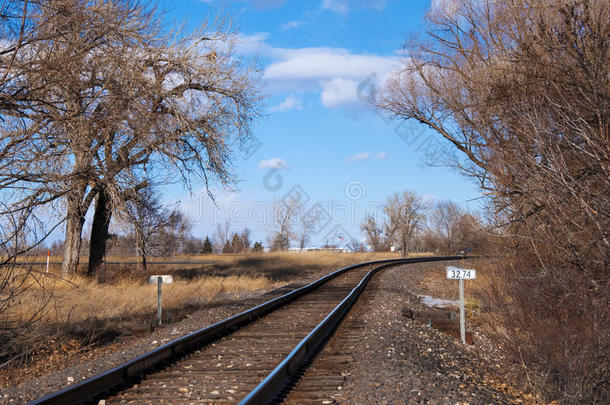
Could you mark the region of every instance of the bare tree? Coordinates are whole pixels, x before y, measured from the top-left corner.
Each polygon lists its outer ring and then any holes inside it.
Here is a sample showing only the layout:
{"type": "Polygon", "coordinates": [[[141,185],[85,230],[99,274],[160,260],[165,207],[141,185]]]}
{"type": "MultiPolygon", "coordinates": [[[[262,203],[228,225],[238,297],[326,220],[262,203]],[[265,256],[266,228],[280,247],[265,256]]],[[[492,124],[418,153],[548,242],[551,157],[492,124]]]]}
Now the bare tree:
{"type": "Polygon", "coordinates": [[[431,228],[438,236],[440,244],[439,248],[446,253],[455,253],[455,248],[457,243],[456,238],[457,227],[463,214],[455,203],[448,201],[442,201],[437,203],[430,215],[431,228]]]}
{"type": "Polygon", "coordinates": [[[365,252],[366,248],[365,244],[361,241],[354,239],[353,239],[348,243],[347,248],[349,249],[353,252],[365,252]]]}
{"type": "Polygon", "coordinates": [[[301,209],[301,214],[299,220],[299,228],[296,234],[296,238],[300,250],[304,249],[310,240],[312,231],[317,227],[320,221],[320,217],[311,214],[303,213],[301,209]]]}
{"type": "Polygon", "coordinates": [[[476,251],[479,253],[484,253],[487,247],[487,242],[490,235],[489,231],[485,229],[480,218],[467,212],[456,204],[450,201],[440,201],[433,208],[428,218],[428,224],[423,237],[425,248],[429,250],[441,252],[447,254],[454,254],[458,251],[476,251]]]}
{"type": "Polygon", "coordinates": [[[610,4],[605,0],[512,0],[488,2],[473,0],[438,2],[449,6],[433,10],[428,17],[430,30],[425,37],[409,43],[401,73],[391,80],[377,100],[377,105],[403,119],[413,119],[435,130],[446,143],[463,154],[452,163],[477,180],[486,194],[505,236],[507,254],[511,258],[503,272],[509,277],[504,289],[512,297],[506,304],[510,311],[528,314],[522,318],[506,316],[506,327],[511,334],[510,346],[534,372],[538,367],[548,370],[540,380],[547,393],[562,392],[566,401],[607,402],[610,391],[593,388],[609,377],[597,367],[600,352],[607,352],[610,335],[596,326],[610,322],[606,304],[610,287],[607,271],[610,255],[610,146],[609,137],[610,99],[610,4]],[[572,340],[555,337],[572,335],[580,343],[575,348],[572,340]]]}
{"type": "Polygon", "coordinates": [[[156,194],[149,187],[139,191],[135,197],[130,199],[125,205],[124,214],[127,220],[133,226],[137,248],[138,255],[140,256],[143,271],[147,270],[147,258],[150,253],[150,248],[154,237],[159,235],[164,227],[168,226],[173,220],[172,213],[162,207],[156,194]]]}
{"type": "Polygon", "coordinates": [[[441,233],[447,240],[452,240],[456,225],[463,214],[457,205],[450,201],[439,201],[433,208],[430,219],[435,229],[441,233]]]}
{"type": "Polygon", "coordinates": [[[425,216],[425,212],[427,208],[423,200],[414,193],[409,191],[404,191],[401,193],[396,193],[388,198],[384,207],[384,212],[387,217],[386,228],[387,226],[389,239],[398,243],[402,252],[403,258],[407,256],[414,235],[417,229],[421,226],[425,216]]]}
{"type": "Polygon", "coordinates": [[[371,248],[375,252],[387,250],[384,241],[383,230],[382,225],[378,224],[374,216],[371,215],[366,218],[361,226],[361,228],[366,234],[367,243],[371,248]]]}
{"type": "Polygon", "coordinates": [[[287,201],[277,200],[274,203],[273,208],[274,228],[269,237],[269,245],[272,250],[289,250],[291,242],[295,238],[294,227],[294,221],[300,208],[299,203],[292,200],[287,201]]]}
{"type": "Polygon", "coordinates": [[[458,222],[456,225],[455,238],[457,242],[457,249],[466,252],[464,253],[476,252],[482,254],[490,254],[490,245],[495,236],[492,230],[491,230],[482,222],[481,218],[472,214],[466,213],[460,217],[458,222]]]}
{"type": "Polygon", "coordinates": [[[250,229],[246,228],[239,234],[241,245],[241,252],[246,252],[250,250],[251,246],[250,233],[250,229]]]}
{"type": "Polygon", "coordinates": [[[158,243],[156,250],[158,252],[157,256],[172,256],[180,252],[184,252],[187,241],[191,238],[191,234],[192,224],[188,217],[184,213],[175,207],[169,212],[169,216],[166,224],[161,228],[157,239],[158,243]]]}
{"type": "Polygon", "coordinates": [[[230,229],[230,223],[227,219],[224,223],[220,223],[216,224],[216,229],[212,237],[213,242],[216,252],[221,252],[228,241],[229,237],[230,229]]]}
{"type": "Polygon", "coordinates": [[[103,255],[96,251],[103,248],[110,215],[129,196],[151,183],[179,176],[188,187],[196,175],[208,186],[213,178],[227,185],[233,180],[229,168],[233,147],[249,135],[251,121],[257,114],[257,92],[251,69],[233,51],[234,36],[221,22],[214,27],[204,26],[190,35],[168,34],[160,26],[160,20],[154,9],[132,0],[93,1],[61,0],[32,8],[27,18],[32,37],[42,38],[22,46],[11,66],[10,90],[15,94],[28,93],[27,99],[11,97],[11,105],[3,109],[2,139],[10,139],[0,158],[0,166],[14,168],[0,174],[0,188],[14,193],[13,210],[36,203],[46,203],[62,198],[66,203],[66,238],[63,270],[67,273],[76,269],[85,214],[95,199],[96,205],[92,230],[92,266],[103,255]],[[151,173],[168,173],[164,177],[153,179],[151,173]]]}

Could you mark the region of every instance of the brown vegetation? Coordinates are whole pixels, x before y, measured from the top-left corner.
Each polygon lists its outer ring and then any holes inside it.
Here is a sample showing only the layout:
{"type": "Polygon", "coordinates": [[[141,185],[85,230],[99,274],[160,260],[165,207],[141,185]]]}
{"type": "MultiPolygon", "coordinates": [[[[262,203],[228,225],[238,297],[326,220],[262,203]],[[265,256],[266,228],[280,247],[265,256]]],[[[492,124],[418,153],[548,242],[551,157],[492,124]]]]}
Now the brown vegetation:
{"type": "Polygon", "coordinates": [[[433,252],[440,255],[471,254],[490,254],[491,244],[494,234],[490,226],[486,226],[478,215],[469,213],[451,201],[440,201],[433,204],[425,202],[413,192],[408,190],[391,195],[383,205],[383,218],[377,218],[371,215],[367,216],[361,226],[366,235],[366,240],[372,250],[376,252],[389,251],[393,249],[400,252],[406,257],[409,251],[421,252],[433,252]]]}
{"type": "Polygon", "coordinates": [[[548,398],[573,403],[607,403],[610,399],[610,333],[607,326],[610,322],[610,280],[608,276],[610,261],[610,146],[609,136],[610,96],[610,4],[600,0],[510,0],[490,2],[459,0],[437,3],[442,6],[430,14],[428,36],[409,43],[403,72],[387,84],[386,93],[377,100],[379,106],[404,119],[414,119],[437,131],[447,143],[463,154],[450,162],[478,181],[489,197],[489,205],[503,238],[505,259],[501,264],[503,289],[497,288],[498,311],[503,314],[506,346],[525,367],[533,385],[548,398]]]}

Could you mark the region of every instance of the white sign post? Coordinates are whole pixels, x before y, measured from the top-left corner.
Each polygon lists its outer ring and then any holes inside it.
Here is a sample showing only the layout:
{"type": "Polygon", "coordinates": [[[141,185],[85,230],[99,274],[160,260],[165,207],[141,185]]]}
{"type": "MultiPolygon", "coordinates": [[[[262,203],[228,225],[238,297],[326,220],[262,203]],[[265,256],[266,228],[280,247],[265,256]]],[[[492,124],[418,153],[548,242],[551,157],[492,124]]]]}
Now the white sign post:
{"type": "Polygon", "coordinates": [[[162,323],[162,284],[169,284],[173,283],[173,277],[170,275],[151,275],[148,279],[148,283],[151,284],[157,283],[158,288],[157,289],[157,320],[159,325],[163,324],[162,323]]]}
{"type": "Polygon", "coordinates": [[[455,279],[459,280],[459,294],[460,316],[460,332],[462,343],[466,344],[465,329],[465,321],[464,298],[464,280],[472,280],[476,278],[476,270],[470,269],[464,269],[456,267],[450,266],[446,266],[446,275],[447,279],[455,279]]]}

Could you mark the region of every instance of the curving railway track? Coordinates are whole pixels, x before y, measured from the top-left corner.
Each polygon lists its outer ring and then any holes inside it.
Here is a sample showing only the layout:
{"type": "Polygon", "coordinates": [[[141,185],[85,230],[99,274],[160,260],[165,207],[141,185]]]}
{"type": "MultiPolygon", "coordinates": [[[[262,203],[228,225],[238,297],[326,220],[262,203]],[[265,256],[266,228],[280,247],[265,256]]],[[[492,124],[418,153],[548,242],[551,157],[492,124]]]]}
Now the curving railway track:
{"type": "MultiPolygon", "coordinates": [[[[230,318],[178,339],[103,374],[33,402],[35,404],[93,403],[103,399],[106,404],[183,403],[232,404],[255,404],[280,402],[303,374],[307,367],[350,309],[375,273],[391,266],[427,261],[458,260],[464,257],[427,257],[423,258],[395,259],[363,263],[338,270],[308,285],[230,318]]],[[[324,376],[324,384],[332,384],[332,377],[324,376]]],[[[316,390],[312,390],[312,401],[316,390]]]]}

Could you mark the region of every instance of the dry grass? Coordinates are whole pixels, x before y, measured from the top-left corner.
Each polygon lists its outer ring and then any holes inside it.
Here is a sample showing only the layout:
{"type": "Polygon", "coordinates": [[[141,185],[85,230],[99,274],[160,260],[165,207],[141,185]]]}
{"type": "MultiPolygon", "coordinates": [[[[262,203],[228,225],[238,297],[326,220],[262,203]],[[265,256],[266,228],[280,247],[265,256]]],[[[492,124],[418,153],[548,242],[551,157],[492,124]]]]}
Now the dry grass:
{"type": "MultiPolygon", "coordinates": [[[[52,292],[52,298],[39,323],[65,323],[78,322],[94,317],[98,319],[127,318],[141,314],[153,314],[157,304],[157,286],[147,284],[143,281],[136,282],[131,279],[124,279],[112,284],[103,284],[79,275],[64,279],[49,277],[41,287],[52,292]]],[[[231,294],[237,299],[241,293],[273,288],[275,284],[265,277],[253,277],[245,275],[232,275],[227,277],[211,276],[203,276],[193,280],[177,280],[173,284],[163,285],[163,302],[164,308],[172,309],[187,306],[194,306],[214,301],[220,295],[231,294]]],[[[27,319],[36,308],[34,304],[42,293],[40,288],[33,288],[20,300],[22,304],[13,306],[6,315],[13,319],[17,318],[27,319]]]]}
{"type": "MultiPolygon", "coordinates": [[[[329,271],[355,263],[388,256],[373,254],[341,254],[326,252],[286,252],[260,255],[213,255],[181,257],[172,258],[176,260],[208,261],[215,262],[201,267],[186,268],[182,265],[170,265],[152,266],[146,274],[159,273],[159,270],[175,275],[175,283],[163,286],[163,301],[169,308],[214,301],[220,295],[231,294],[238,299],[241,293],[259,290],[267,290],[277,287],[282,283],[298,280],[305,276],[329,271]]],[[[156,285],[148,285],[143,281],[146,277],[137,272],[135,277],[132,273],[130,278],[120,278],[112,284],[101,284],[81,276],[76,276],[69,279],[70,283],[60,281],[54,283],[56,299],[61,307],[59,312],[65,314],[72,310],[72,319],[81,319],[93,314],[101,318],[119,316],[130,313],[153,310],[156,306],[156,285]],[[79,287],[74,289],[73,284],[79,287]]]]}
{"type": "MultiPolygon", "coordinates": [[[[482,309],[492,301],[490,293],[499,285],[500,280],[497,273],[497,267],[495,261],[488,259],[482,259],[478,260],[469,260],[462,263],[454,263],[450,265],[476,270],[476,280],[465,280],[465,299],[466,305],[474,309],[482,309]]],[[[426,294],[440,298],[452,300],[459,300],[459,283],[455,280],[450,280],[446,278],[445,265],[437,265],[438,271],[432,272],[427,272],[424,276],[422,284],[426,294]]]]}
{"type": "MultiPolygon", "coordinates": [[[[176,277],[187,279],[194,279],[202,275],[214,276],[241,275],[249,275],[255,277],[265,277],[275,282],[291,282],[306,279],[352,264],[372,260],[400,257],[396,254],[370,253],[339,253],[323,251],[315,252],[277,252],[261,254],[237,255],[204,255],[173,258],[177,261],[183,261],[188,264],[167,264],[168,260],[149,266],[147,274],[172,274],[176,277]],[[204,264],[197,264],[197,262],[207,262],[204,264]]],[[[142,273],[138,270],[138,266],[114,265],[120,269],[119,273],[125,274],[132,270],[132,277],[142,277],[142,273]]],[[[107,275],[112,279],[112,273],[107,275]]]]}
{"type": "MultiPolygon", "coordinates": [[[[477,273],[475,280],[465,281],[465,301],[467,324],[467,329],[477,329],[495,347],[500,349],[501,356],[496,359],[497,362],[503,362],[505,377],[509,380],[514,382],[515,387],[496,381],[491,384],[497,389],[504,390],[513,394],[518,394],[523,398],[525,403],[547,403],[542,398],[542,393],[526,381],[522,371],[522,365],[506,356],[505,337],[507,332],[506,327],[506,313],[500,310],[499,299],[510,299],[504,290],[506,282],[506,277],[500,270],[503,264],[495,259],[482,259],[478,260],[469,260],[455,265],[459,267],[476,269],[477,273]]],[[[434,265],[433,270],[425,272],[422,281],[422,289],[425,294],[444,299],[457,301],[459,297],[459,283],[455,280],[446,279],[444,265],[434,265]]]]}
{"type": "MultiPolygon", "coordinates": [[[[245,255],[205,255],[164,258],[154,262],[189,261],[206,261],[208,264],[165,264],[151,265],[146,273],[141,272],[137,265],[108,265],[106,282],[102,283],[79,274],[61,278],[59,264],[52,265],[48,274],[44,274],[44,267],[40,268],[39,278],[9,311],[2,315],[15,319],[25,319],[29,317],[44,294],[52,293],[52,298],[40,322],[47,323],[77,322],[92,317],[100,319],[123,317],[141,313],[153,313],[156,307],[156,285],[149,285],[145,282],[149,274],[169,273],[174,275],[175,283],[163,287],[163,305],[169,308],[212,302],[221,295],[231,294],[236,297],[245,292],[270,289],[282,283],[307,278],[355,263],[399,256],[392,254],[364,253],[338,253],[321,251],[317,252],[285,252],[245,255]]],[[[109,257],[108,261],[130,263],[138,258],[119,258],[109,257]]],[[[42,261],[41,258],[30,258],[30,261],[42,261]]]]}
{"type": "MultiPolygon", "coordinates": [[[[486,336],[494,337],[505,332],[503,314],[497,311],[498,299],[500,295],[505,299],[509,299],[503,291],[504,279],[499,270],[499,263],[493,259],[482,259],[478,260],[468,260],[463,263],[453,264],[459,267],[476,269],[476,280],[468,280],[464,282],[466,314],[470,325],[478,327],[486,336]]],[[[438,271],[427,272],[423,277],[422,286],[425,294],[444,299],[455,301],[459,300],[459,283],[455,280],[450,280],[446,278],[444,266],[438,265],[438,271]]]]}
{"type": "MultiPolygon", "coordinates": [[[[225,274],[257,274],[277,280],[288,281],[308,273],[312,274],[324,270],[330,270],[365,261],[402,257],[398,253],[382,252],[344,253],[325,251],[292,251],[290,252],[273,252],[261,254],[227,254],[187,255],[167,257],[154,257],[149,259],[147,274],[171,273],[175,272],[190,279],[197,275],[204,273],[208,275],[220,273],[225,274]],[[180,264],[171,264],[171,262],[184,262],[180,264]]],[[[110,256],[106,258],[108,272],[120,279],[127,277],[131,278],[144,276],[138,265],[140,258],[135,256],[129,257],[120,257],[110,256]]],[[[22,263],[42,263],[36,267],[44,272],[47,256],[30,256],[19,260],[22,263]]],[[[61,256],[50,256],[50,271],[58,274],[61,266],[61,256]]],[[[79,272],[86,272],[87,264],[87,257],[80,257],[79,272]]],[[[426,256],[432,254],[422,253],[414,256],[426,256]]]]}
{"type": "MultiPolygon", "coordinates": [[[[60,272],[60,257],[51,257],[50,273],[45,273],[45,266],[35,265],[28,290],[14,302],[9,311],[0,314],[0,322],[7,319],[16,321],[28,319],[43,298],[52,296],[39,321],[31,328],[0,333],[0,385],[9,384],[16,372],[24,367],[42,370],[57,367],[63,357],[89,350],[97,345],[110,342],[133,326],[151,324],[156,314],[156,285],[145,284],[150,274],[173,274],[174,284],[163,286],[163,313],[171,315],[170,322],[176,322],[193,312],[220,302],[269,290],[291,282],[305,283],[336,269],[359,262],[400,257],[392,253],[342,253],[318,251],[314,252],[283,252],[243,255],[202,255],[156,259],[145,274],[138,265],[128,264],[139,261],[134,257],[109,257],[106,262],[116,262],[106,266],[103,282],[77,274],[62,279],[60,272]],[[165,264],[172,261],[193,262],[188,264],[165,264]]],[[[20,263],[31,262],[45,263],[46,256],[24,258],[20,263]]],[[[86,262],[79,269],[84,274],[86,262]]]]}
{"type": "MultiPolygon", "coordinates": [[[[51,265],[49,273],[44,273],[44,267],[38,267],[37,279],[23,296],[2,316],[11,320],[28,319],[43,299],[51,294],[51,299],[40,320],[41,324],[50,323],[59,324],[83,321],[92,318],[101,319],[124,319],[154,313],[156,306],[156,285],[146,285],[146,278],[152,274],[174,274],[174,284],[163,286],[163,298],[164,308],[173,309],[184,307],[194,307],[210,303],[229,294],[236,299],[243,293],[274,288],[284,283],[312,279],[336,269],[360,262],[401,257],[395,253],[342,253],[323,251],[310,252],[279,252],[244,255],[214,255],[180,256],[155,260],[156,264],[151,265],[146,273],[142,272],[138,265],[128,264],[107,265],[104,283],[78,274],[62,278],[59,264],[51,265]],[[161,264],[172,261],[194,262],[193,264],[161,264]],[[196,262],[208,262],[201,265],[196,262]]],[[[108,257],[109,262],[126,263],[138,261],[136,257],[108,257]]],[[[44,262],[41,257],[29,257],[29,262],[44,262]]],[[[61,259],[51,257],[52,262],[61,259]]]]}

